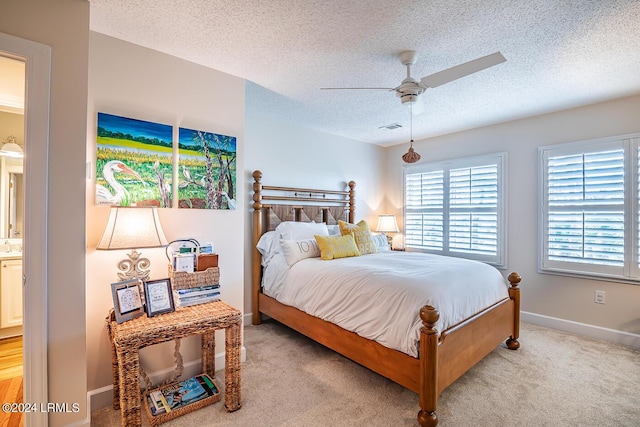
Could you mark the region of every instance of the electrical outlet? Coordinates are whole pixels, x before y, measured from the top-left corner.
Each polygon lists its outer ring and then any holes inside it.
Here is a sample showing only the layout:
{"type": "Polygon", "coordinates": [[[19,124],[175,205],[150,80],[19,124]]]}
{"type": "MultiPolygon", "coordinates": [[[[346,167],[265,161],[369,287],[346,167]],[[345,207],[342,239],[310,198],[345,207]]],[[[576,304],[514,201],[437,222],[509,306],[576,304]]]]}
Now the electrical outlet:
{"type": "Polygon", "coordinates": [[[594,295],[594,302],[597,303],[601,304],[605,304],[606,299],[605,296],[605,291],[597,290],[595,290],[594,295]]]}

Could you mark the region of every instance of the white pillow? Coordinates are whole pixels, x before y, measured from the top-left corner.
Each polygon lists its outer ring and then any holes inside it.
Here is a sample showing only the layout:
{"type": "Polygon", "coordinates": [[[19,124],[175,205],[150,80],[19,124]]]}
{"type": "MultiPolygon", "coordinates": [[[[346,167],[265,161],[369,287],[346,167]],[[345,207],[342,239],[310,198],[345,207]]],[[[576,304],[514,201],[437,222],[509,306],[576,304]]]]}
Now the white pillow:
{"type": "Polygon", "coordinates": [[[275,230],[279,235],[281,240],[302,240],[313,239],[315,235],[325,236],[329,235],[327,227],[325,223],[309,223],[301,222],[285,221],[278,225],[275,230]]]}
{"type": "Polygon", "coordinates": [[[261,236],[256,246],[256,247],[262,256],[262,264],[265,268],[273,256],[278,253],[280,248],[278,240],[278,234],[274,231],[269,231],[261,236]]]}
{"type": "Polygon", "coordinates": [[[328,231],[330,236],[340,236],[341,234],[341,232],[338,224],[333,224],[335,225],[327,225],[328,231]]]}
{"type": "Polygon", "coordinates": [[[280,240],[280,244],[282,248],[288,265],[291,267],[300,260],[308,258],[320,257],[320,250],[317,241],[315,239],[293,240],[280,240]]]}
{"type": "Polygon", "coordinates": [[[387,239],[387,236],[383,234],[373,234],[372,236],[376,245],[378,252],[381,252],[390,251],[391,249],[387,239]]]}

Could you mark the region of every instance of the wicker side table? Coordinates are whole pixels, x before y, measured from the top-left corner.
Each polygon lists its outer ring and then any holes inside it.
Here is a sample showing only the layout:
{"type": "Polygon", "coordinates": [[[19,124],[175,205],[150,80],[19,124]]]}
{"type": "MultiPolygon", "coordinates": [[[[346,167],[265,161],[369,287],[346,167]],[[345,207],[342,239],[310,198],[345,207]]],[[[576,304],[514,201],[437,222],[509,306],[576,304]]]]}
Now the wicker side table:
{"type": "Polygon", "coordinates": [[[224,406],[227,411],[235,411],[241,407],[241,367],[240,363],[241,353],[241,312],[223,301],[217,301],[178,309],[174,312],[153,317],[144,316],[119,324],[108,315],[107,324],[112,348],[113,388],[113,401],[114,409],[120,409],[122,427],[141,426],[141,403],[139,350],[150,345],[198,334],[202,335],[202,371],[212,377],[215,375],[215,330],[225,329],[225,367],[224,406]]]}

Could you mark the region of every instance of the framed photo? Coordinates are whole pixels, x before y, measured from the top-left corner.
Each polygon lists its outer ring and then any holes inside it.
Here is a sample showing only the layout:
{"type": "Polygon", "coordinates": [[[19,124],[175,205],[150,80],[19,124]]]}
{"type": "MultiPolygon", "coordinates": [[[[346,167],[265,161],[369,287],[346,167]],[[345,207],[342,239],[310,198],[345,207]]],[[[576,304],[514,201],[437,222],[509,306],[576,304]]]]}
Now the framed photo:
{"type": "Polygon", "coordinates": [[[144,310],[141,295],[140,280],[137,279],[128,280],[111,284],[115,316],[117,323],[122,323],[140,316],[144,314],[144,310]]]}
{"type": "Polygon", "coordinates": [[[144,282],[144,288],[146,303],[146,312],[149,317],[165,313],[173,312],[175,310],[172,291],[171,282],[169,278],[147,281],[144,282]]]}

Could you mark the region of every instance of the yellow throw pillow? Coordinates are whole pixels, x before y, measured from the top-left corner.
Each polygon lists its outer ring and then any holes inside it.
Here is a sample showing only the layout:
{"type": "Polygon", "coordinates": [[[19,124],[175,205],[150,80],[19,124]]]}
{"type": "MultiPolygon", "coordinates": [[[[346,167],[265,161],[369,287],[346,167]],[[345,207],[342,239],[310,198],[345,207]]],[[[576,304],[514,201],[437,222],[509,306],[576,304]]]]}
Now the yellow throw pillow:
{"type": "Polygon", "coordinates": [[[360,254],[352,234],[349,234],[344,236],[314,236],[320,249],[321,255],[321,259],[325,260],[329,260],[355,256],[359,256],[360,254]]]}
{"type": "Polygon", "coordinates": [[[377,247],[370,229],[366,221],[362,220],[354,225],[341,220],[337,221],[342,235],[354,234],[356,244],[361,255],[375,253],[377,253],[377,247]]]}

